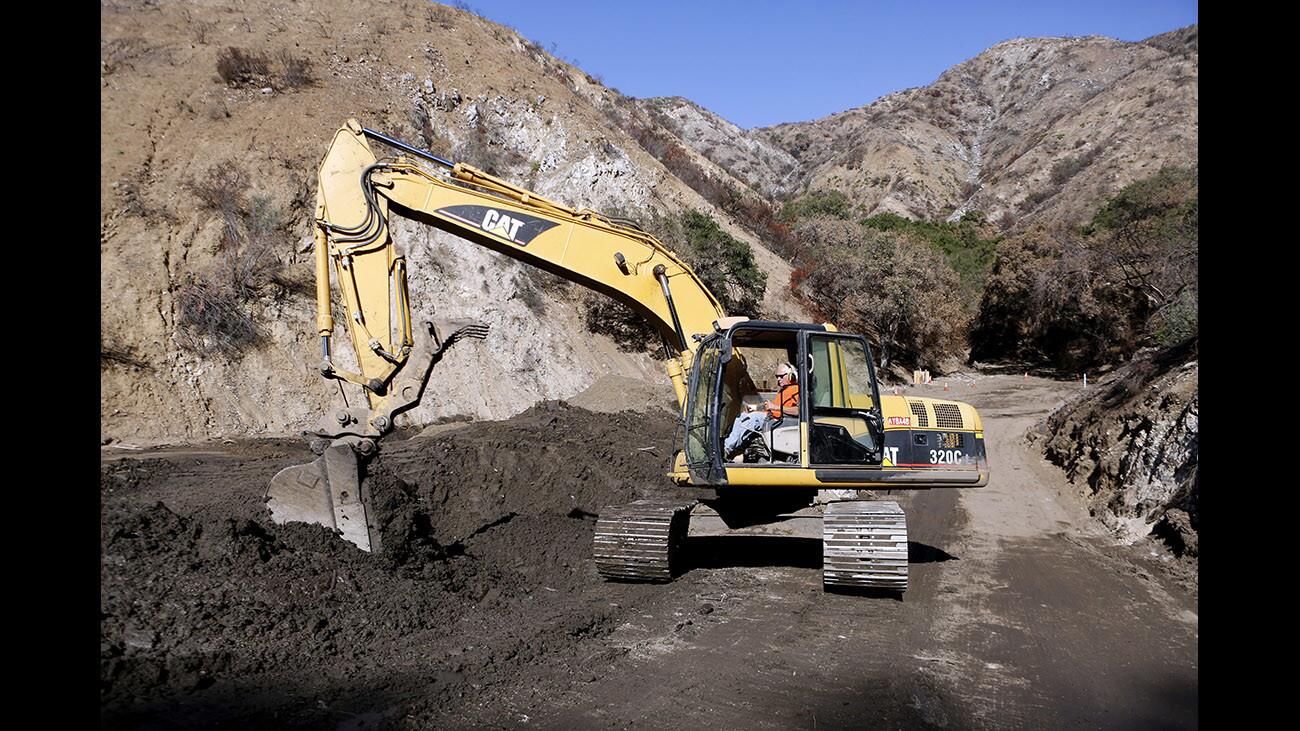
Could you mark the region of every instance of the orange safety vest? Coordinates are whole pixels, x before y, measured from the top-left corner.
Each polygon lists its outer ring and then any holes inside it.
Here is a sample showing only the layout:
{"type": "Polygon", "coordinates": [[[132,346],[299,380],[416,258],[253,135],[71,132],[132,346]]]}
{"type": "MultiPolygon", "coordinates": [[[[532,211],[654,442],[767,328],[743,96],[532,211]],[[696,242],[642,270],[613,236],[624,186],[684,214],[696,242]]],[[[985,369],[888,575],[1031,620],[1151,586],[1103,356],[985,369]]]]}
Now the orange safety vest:
{"type": "MultiPolygon", "coordinates": [[[[782,409],[789,407],[797,407],[799,402],[798,392],[799,388],[797,384],[790,384],[781,389],[777,401],[782,409]]],[[[769,409],[768,414],[774,419],[782,418],[783,414],[782,410],[775,410],[769,409]]]]}

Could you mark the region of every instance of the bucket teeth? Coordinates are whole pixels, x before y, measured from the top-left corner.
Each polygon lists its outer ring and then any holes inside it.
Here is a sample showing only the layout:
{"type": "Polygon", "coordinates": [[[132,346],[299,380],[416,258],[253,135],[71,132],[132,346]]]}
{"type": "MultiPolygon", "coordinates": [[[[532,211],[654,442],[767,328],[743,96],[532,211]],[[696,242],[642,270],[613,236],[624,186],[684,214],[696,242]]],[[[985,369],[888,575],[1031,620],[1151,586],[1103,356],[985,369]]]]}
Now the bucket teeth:
{"type": "Polygon", "coordinates": [[[459,320],[435,321],[436,332],[439,337],[444,333],[450,333],[442,338],[436,352],[440,352],[448,348],[457,341],[463,339],[486,339],[490,330],[490,325],[479,321],[459,320]]]}
{"type": "Polygon", "coordinates": [[[823,582],[826,587],[856,587],[893,590],[902,593],[908,588],[908,557],[906,516],[898,504],[891,501],[845,501],[828,503],[823,520],[823,582]]]}
{"type": "Polygon", "coordinates": [[[597,570],[604,579],[639,582],[666,582],[672,579],[676,558],[689,526],[690,511],[694,503],[682,503],[647,500],[639,500],[626,505],[605,507],[599,516],[593,541],[593,552],[597,570]]]}
{"type": "Polygon", "coordinates": [[[479,339],[486,338],[489,333],[490,325],[480,323],[476,323],[465,328],[459,331],[455,334],[464,337],[479,339]]]}

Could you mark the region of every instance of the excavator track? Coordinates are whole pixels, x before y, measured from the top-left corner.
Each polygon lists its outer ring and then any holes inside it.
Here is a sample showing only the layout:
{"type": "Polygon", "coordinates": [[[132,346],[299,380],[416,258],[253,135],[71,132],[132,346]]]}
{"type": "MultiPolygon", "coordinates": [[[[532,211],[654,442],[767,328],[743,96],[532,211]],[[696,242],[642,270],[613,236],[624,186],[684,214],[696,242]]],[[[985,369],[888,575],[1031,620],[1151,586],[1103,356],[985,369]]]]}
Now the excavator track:
{"type": "Polygon", "coordinates": [[[823,581],[825,587],[848,587],[892,590],[901,593],[907,589],[908,575],[908,557],[906,517],[901,507],[893,501],[843,501],[828,503],[823,520],[823,581]]]}
{"type": "Polygon", "coordinates": [[[605,507],[598,518],[593,544],[593,554],[598,571],[602,577],[608,580],[640,582],[668,582],[673,578],[674,562],[688,531],[692,503],[639,500],[629,504],[605,507]]]}

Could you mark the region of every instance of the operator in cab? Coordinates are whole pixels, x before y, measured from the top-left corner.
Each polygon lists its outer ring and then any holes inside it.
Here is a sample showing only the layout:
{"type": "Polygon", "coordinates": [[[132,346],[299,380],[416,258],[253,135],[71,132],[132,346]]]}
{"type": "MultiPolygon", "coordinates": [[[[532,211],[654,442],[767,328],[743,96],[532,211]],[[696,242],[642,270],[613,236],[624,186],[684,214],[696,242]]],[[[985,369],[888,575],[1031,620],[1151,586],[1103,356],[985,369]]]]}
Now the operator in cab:
{"type": "Polygon", "coordinates": [[[740,414],[736,419],[732,429],[724,444],[726,458],[730,459],[742,447],[746,433],[761,431],[766,422],[788,416],[798,418],[799,388],[797,381],[797,371],[790,363],[782,363],[774,370],[777,378],[778,391],[774,401],[765,401],[760,409],[740,414]]]}

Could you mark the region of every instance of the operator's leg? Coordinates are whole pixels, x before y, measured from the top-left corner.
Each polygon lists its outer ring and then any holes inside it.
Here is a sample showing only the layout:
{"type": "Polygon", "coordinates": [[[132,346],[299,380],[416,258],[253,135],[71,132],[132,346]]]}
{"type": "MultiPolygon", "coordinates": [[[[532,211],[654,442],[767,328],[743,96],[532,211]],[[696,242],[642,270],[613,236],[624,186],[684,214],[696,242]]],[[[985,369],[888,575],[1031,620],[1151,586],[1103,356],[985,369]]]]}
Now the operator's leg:
{"type": "Polygon", "coordinates": [[[753,412],[740,414],[735,421],[733,428],[724,443],[725,452],[728,456],[738,448],[746,432],[752,430],[757,431],[761,428],[767,417],[766,412],[753,412]]]}

